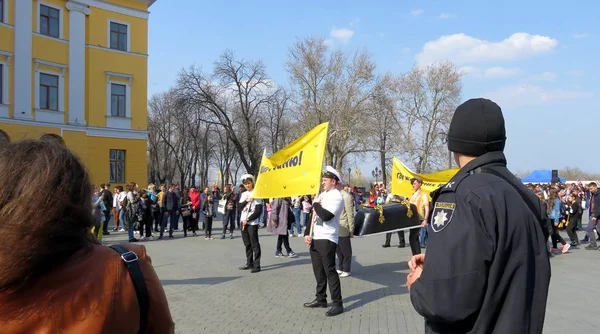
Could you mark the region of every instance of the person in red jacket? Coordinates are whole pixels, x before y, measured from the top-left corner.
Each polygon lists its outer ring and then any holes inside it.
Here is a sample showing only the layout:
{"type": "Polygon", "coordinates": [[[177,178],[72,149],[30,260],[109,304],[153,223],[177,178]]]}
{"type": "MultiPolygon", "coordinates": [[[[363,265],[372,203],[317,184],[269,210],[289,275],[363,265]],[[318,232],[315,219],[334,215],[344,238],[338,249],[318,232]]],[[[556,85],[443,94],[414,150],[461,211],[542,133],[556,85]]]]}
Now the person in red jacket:
{"type": "Polygon", "coordinates": [[[191,186],[188,195],[192,203],[191,208],[192,206],[192,214],[190,220],[192,227],[194,231],[199,229],[198,225],[199,211],[201,202],[200,199],[200,194],[196,187],[195,186],[191,186]]]}

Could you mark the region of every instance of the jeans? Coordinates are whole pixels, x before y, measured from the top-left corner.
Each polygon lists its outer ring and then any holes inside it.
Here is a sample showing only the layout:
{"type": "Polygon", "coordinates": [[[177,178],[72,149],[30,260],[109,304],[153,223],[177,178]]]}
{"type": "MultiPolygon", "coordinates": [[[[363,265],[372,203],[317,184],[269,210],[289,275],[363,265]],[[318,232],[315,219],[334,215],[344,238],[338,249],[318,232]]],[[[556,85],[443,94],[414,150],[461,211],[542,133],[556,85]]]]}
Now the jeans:
{"type": "Polygon", "coordinates": [[[134,228],[135,222],[131,221],[129,217],[126,217],[126,223],[127,221],[126,227],[128,231],[128,237],[130,241],[134,240],[134,228]]]}
{"type": "Polygon", "coordinates": [[[123,229],[126,227],[127,222],[125,216],[125,209],[121,208],[120,210],[119,208],[119,220],[120,224],[123,229]]]}
{"type": "Polygon", "coordinates": [[[223,218],[223,235],[225,235],[227,231],[228,227],[229,227],[230,234],[234,234],[233,233],[235,226],[235,216],[236,212],[232,210],[227,210],[223,218]]]}
{"type": "Polygon", "coordinates": [[[425,247],[426,245],[427,235],[428,237],[427,227],[421,227],[420,232],[419,238],[419,242],[421,247],[425,247]]]}
{"type": "Polygon", "coordinates": [[[166,228],[167,223],[170,219],[169,226],[169,236],[172,236],[175,223],[174,222],[175,218],[179,216],[176,214],[177,210],[175,209],[173,210],[164,210],[163,213],[161,222],[160,235],[162,237],[166,228]]]}
{"type": "Polygon", "coordinates": [[[305,227],[309,226],[311,224],[310,217],[311,213],[309,212],[302,212],[302,216],[303,220],[302,225],[305,227]]]}
{"type": "Polygon", "coordinates": [[[110,222],[112,215],[112,208],[109,209],[103,212],[104,217],[103,232],[106,234],[108,234],[108,226],[110,222]]]}
{"type": "MultiPolygon", "coordinates": [[[[302,232],[302,226],[300,225],[300,221],[301,209],[299,208],[293,208],[292,211],[294,216],[297,232],[299,234],[303,233],[302,232]]],[[[294,227],[290,226],[289,227],[291,233],[289,234],[293,234],[293,228],[294,227]]]]}

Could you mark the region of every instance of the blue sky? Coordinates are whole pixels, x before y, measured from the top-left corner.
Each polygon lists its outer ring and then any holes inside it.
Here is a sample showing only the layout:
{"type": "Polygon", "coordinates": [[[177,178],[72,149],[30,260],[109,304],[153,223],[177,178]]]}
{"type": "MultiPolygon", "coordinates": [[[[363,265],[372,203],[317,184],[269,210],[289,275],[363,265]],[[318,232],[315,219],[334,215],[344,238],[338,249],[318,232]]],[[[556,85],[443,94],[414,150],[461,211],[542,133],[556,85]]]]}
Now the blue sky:
{"type": "MultiPolygon", "coordinates": [[[[275,81],[286,84],[289,80],[284,68],[289,48],[300,37],[326,37],[334,46],[350,51],[365,47],[371,52],[380,72],[406,72],[415,62],[424,63],[444,59],[451,60],[467,73],[463,81],[463,99],[484,96],[496,101],[503,109],[507,127],[507,143],[506,152],[511,170],[518,172],[535,169],[558,169],[568,166],[577,166],[588,171],[600,172],[598,135],[600,119],[598,104],[600,93],[600,72],[597,59],[600,54],[600,21],[596,18],[600,10],[600,0],[585,0],[570,2],[547,0],[487,2],[466,0],[444,1],[278,1],[238,1],[159,0],[151,8],[149,40],[149,95],[166,90],[175,82],[179,69],[195,64],[210,70],[220,53],[226,49],[234,50],[238,56],[248,59],[263,59],[270,75],[275,81]]],[[[372,161],[361,167],[366,175],[375,165],[372,161]]]]}

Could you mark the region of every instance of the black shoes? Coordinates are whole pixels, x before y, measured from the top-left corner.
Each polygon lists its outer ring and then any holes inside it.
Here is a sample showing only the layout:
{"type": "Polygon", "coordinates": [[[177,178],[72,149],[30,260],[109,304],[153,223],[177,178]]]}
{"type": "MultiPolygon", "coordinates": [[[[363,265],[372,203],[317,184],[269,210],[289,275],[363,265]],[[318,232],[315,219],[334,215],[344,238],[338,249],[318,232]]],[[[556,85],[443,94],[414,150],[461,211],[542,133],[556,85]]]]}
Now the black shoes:
{"type": "Polygon", "coordinates": [[[344,310],[342,305],[332,305],[326,313],[326,317],[327,315],[329,317],[338,315],[344,312],[344,310]]]}
{"type": "Polygon", "coordinates": [[[400,244],[399,243],[398,248],[404,248],[407,246],[404,244],[400,244]]]}
{"type": "Polygon", "coordinates": [[[253,273],[257,273],[261,271],[261,268],[259,267],[255,267],[247,265],[237,268],[240,270],[250,270],[252,274],[253,273]]]}
{"type": "Polygon", "coordinates": [[[307,303],[304,304],[304,307],[311,308],[327,308],[327,301],[321,301],[317,299],[316,299],[311,302],[307,303]]]}
{"type": "Polygon", "coordinates": [[[390,244],[386,244],[382,245],[383,248],[387,248],[390,247],[390,244]]]}

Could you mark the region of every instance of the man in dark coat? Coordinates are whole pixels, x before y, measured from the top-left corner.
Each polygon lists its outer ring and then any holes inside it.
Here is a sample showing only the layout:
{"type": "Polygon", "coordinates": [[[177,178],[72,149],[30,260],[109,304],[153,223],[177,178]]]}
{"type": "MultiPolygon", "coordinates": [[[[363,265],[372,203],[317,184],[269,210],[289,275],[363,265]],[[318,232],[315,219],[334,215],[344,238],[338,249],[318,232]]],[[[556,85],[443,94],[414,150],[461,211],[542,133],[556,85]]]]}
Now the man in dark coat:
{"type": "Polygon", "coordinates": [[[426,255],[414,255],[409,264],[411,272],[406,279],[411,301],[417,312],[425,318],[426,333],[542,333],[550,278],[550,264],[546,244],[548,230],[542,215],[541,203],[534,193],[526,188],[506,167],[507,162],[503,153],[506,137],[504,119],[500,107],[488,99],[472,99],[458,107],[452,119],[448,134],[448,147],[461,169],[448,184],[433,193],[428,225],[429,240],[426,255]]]}

